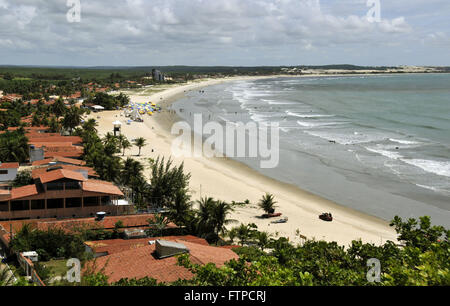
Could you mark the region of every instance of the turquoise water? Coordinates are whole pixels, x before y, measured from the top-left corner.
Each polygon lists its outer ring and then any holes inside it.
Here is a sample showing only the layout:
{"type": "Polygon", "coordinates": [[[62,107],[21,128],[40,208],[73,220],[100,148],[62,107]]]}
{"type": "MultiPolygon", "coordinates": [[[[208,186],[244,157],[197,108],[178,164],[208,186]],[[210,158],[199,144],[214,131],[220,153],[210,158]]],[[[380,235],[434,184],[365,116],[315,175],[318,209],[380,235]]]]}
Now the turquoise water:
{"type": "Polygon", "coordinates": [[[221,122],[278,122],[280,126],[280,163],[276,169],[260,169],[258,159],[242,158],[238,160],[271,177],[293,184],[346,206],[389,220],[396,215],[407,217],[432,216],[434,222],[449,226],[450,219],[450,74],[406,74],[394,75],[306,78],[283,78],[235,82],[206,88],[205,93],[190,92],[186,98],[173,105],[174,110],[190,110],[178,113],[188,121],[193,113],[202,113],[205,119],[221,122]]]}

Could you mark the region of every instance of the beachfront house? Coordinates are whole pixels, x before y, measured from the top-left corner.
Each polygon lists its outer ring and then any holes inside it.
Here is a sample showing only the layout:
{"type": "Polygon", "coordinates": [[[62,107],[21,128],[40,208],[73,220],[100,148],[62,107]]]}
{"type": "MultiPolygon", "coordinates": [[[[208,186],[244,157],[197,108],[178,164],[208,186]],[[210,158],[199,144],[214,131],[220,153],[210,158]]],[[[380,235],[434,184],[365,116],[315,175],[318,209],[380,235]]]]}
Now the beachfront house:
{"type": "Polygon", "coordinates": [[[0,220],[34,219],[39,218],[89,217],[100,211],[115,215],[127,213],[132,209],[132,205],[118,205],[118,200],[124,196],[121,190],[113,184],[105,181],[90,179],[81,172],[65,169],[59,169],[51,171],[44,172],[34,179],[34,184],[4,191],[0,195],[0,220]]]}

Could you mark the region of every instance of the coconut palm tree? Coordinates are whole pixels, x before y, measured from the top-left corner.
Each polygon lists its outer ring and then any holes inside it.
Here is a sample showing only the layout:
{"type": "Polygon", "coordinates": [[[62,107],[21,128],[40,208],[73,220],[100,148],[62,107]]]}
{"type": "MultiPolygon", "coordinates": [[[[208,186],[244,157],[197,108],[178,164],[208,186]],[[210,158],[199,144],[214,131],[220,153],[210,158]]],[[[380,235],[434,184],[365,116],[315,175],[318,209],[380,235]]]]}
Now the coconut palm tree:
{"type": "Polygon", "coordinates": [[[119,144],[120,146],[123,150],[123,156],[125,156],[125,150],[131,148],[132,146],[132,145],[125,135],[122,134],[118,136],[119,144]]]}
{"type": "Polygon", "coordinates": [[[192,204],[193,204],[190,200],[190,195],[184,190],[177,190],[173,203],[169,205],[169,211],[170,209],[169,215],[170,219],[174,221],[178,225],[188,226],[188,223],[192,216],[192,204]]]}
{"type": "Polygon", "coordinates": [[[97,124],[96,120],[91,118],[83,124],[83,130],[86,132],[90,133],[94,133],[96,134],[98,132],[97,129],[98,124],[97,124]]]}
{"type": "Polygon", "coordinates": [[[160,237],[163,237],[163,232],[164,230],[170,222],[168,218],[161,214],[154,214],[153,220],[151,219],[148,220],[150,227],[156,229],[160,235],[160,237]]]}
{"type": "Polygon", "coordinates": [[[81,124],[83,111],[80,108],[73,106],[66,110],[64,117],[62,121],[62,124],[64,128],[69,129],[69,130],[72,135],[72,132],[75,128],[81,124]]]}
{"type": "Polygon", "coordinates": [[[231,205],[225,202],[221,201],[216,201],[210,197],[206,197],[198,201],[199,208],[197,212],[198,219],[197,220],[197,229],[198,233],[204,237],[207,237],[213,241],[217,241],[219,237],[219,234],[223,234],[226,230],[225,224],[226,225],[236,221],[228,218],[229,213],[233,210],[231,205]]]}
{"type": "Polygon", "coordinates": [[[122,168],[120,180],[123,184],[127,186],[131,185],[134,178],[141,177],[144,169],[144,167],[140,162],[135,160],[132,158],[127,158],[124,163],[123,170],[122,168]]]}
{"type": "Polygon", "coordinates": [[[271,239],[271,235],[269,233],[265,232],[256,232],[256,237],[258,246],[260,247],[262,251],[269,245],[271,239]]]}
{"type": "Polygon", "coordinates": [[[244,245],[248,240],[250,237],[250,232],[251,234],[250,227],[247,225],[242,224],[237,228],[236,229],[236,235],[240,241],[241,246],[245,246],[244,245]]]}
{"type": "Polygon", "coordinates": [[[205,197],[200,200],[197,200],[197,203],[199,206],[197,213],[198,218],[197,225],[198,232],[201,234],[204,234],[212,232],[215,228],[212,228],[210,220],[211,220],[211,216],[210,216],[212,208],[214,205],[214,199],[210,197],[205,197]]]}
{"type": "Polygon", "coordinates": [[[271,214],[269,213],[274,213],[275,211],[276,206],[275,205],[277,202],[274,201],[274,195],[267,193],[266,193],[259,202],[258,206],[266,212],[266,213],[271,214]]]}
{"type": "Polygon", "coordinates": [[[145,138],[141,137],[134,140],[134,145],[138,147],[139,148],[139,152],[138,156],[142,155],[141,154],[141,148],[147,145],[146,140],[145,138]]]}
{"type": "Polygon", "coordinates": [[[233,211],[233,209],[231,205],[223,201],[218,201],[214,203],[214,204],[211,208],[211,222],[214,229],[214,233],[218,236],[226,231],[226,225],[231,223],[238,222],[235,220],[231,219],[227,219],[228,215],[233,211]]]}

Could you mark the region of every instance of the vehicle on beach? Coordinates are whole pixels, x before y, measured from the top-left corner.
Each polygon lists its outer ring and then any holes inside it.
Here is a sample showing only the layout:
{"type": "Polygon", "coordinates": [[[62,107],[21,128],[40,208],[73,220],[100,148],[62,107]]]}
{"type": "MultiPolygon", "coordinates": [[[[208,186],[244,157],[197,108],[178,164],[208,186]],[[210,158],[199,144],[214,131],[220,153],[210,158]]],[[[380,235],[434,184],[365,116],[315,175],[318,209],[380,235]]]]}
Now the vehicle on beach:
{"type": "Polygon", "coordinates": [[[320,215],[319,218],[320,219],[324,221],[330,222],[333,221],[333,217],[331,213],[324,213],[320,215]]]}
{"type": "Polygon", "coordinates": [[[262,217],[265,218],[273,218],[282,216],[282,213],[270,213],[268,214],[263,214],[262,217]]]}
{"type": "Polygon", "coordinates": [[[270,222],[273,224],[278,224],[287,223],[288,221],[288,217],[286,217],[284,218],[270,222]]]}

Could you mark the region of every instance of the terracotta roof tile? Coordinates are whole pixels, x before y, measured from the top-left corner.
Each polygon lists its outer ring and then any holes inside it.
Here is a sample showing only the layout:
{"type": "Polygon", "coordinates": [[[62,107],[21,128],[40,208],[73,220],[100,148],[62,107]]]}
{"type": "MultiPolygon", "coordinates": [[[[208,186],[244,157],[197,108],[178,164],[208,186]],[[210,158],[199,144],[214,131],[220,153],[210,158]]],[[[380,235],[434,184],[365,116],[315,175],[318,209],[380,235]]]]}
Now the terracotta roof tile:
{"type": "Polygon", "coordinates": [[[123,194],[118,187],[112,184],[103,182],[104,181],[91,180],[87,180],[89,181],[84,182],[82,186],[82,190],[85,191],[115,195],[122,196],[123,194]]]}
{"type": "Polygon", "coordinates": [[[86,165],[86,162],[81,160],[73,159],[65,157],[57,156],[53,156],[55,157],[45,159],[40,161],[36,161],[32,163],[32,166],[39,166],[48,164],[51,162],[59,162],[67,164],[77,165],[82,166],[86,165]]]}
{"type": "Polygon", "coordinates": [[[109,255],[142,247],[147,246],[149,241],[153,241],[161,239],[172,241],[185,241],[202,245],[209,246],[208,242],[204,239],[194,236],[189,235],[185,236],[173,236],[157,237],[153,237],[138,239],[129,239],[131,240],[117,239],[110,240],[90,241],[84,243],[92,248],[95,253],[106,253],[109,255]]]}
{"type": "Polygon", "coordinates": [[[46,147],[44,155],[45,158],[53,157],[57,156],[68,157],[81,157],[83,153],[83,149],[82,147],[70,146],[57,146],[53,147],[46,147]]]}
{"type": "Polygon", "coordinates": [[[87,181],[81,173],[69,170],[61,169],[62,170],[57,170],[45,173],[45,174],[40,175],[39,179],[43,184],[63,179],[68,179],[80,181],[87,181]]]}
{"type": "Polygon", "coordinates": [[[39,194],[36,188],[36,185],[32,184],[34,185],[30,185],[17,188],[13,188],[11,191],[11,198],[9,199],[13,200],[31,196],[39,194]]]}
{"type": "Polygon", "coordinates": [[[0,163],[0,169],[15,169],[19,168],[19,163],[15,162],[16,163],[0,163]]]}
{"type": "MultiPolygon", "coordinates": [[[[182,279],[190,279],[194,276],[189,270],[178,265],[176,257],[170,257],[162,259],[157,259],[154,255],[155,249],[155,245],[148,245],[102,257],[96,258],[95,261],[91,261],[92,266],[97,270],[104,268],[105,274],[109,277],[108,281],[111,283],[116,282],[123,278],[134,279],[140,279],[146,277],[154,278],[159,282],[173,282],[182,279]]],[[[205,264],[211,262],[221,267],[224,263],[233,259],[238,259],[238,255],[230,250],[177,240],[177,242],[184,244],[189,250],[191,261],[196,263],[205,264]]]]}
{"type": "Polygon", "coordinates": [[[73,165],[57,164],[58,165],[46,166],[41,168],[37,168],[32,170],[32,178],[35,179],[39,178],[41,174],[46,174],[46,173],[58,170],[58,169],[47,171],[50,169],[54,167],[60,167],[63,169],[72,171],[77,172],[80,170],[87,171],[88,175],[89,176],[93,176],[98,177],[98,175],[93,168],[87,167],[77,166],[73,165]]]}

